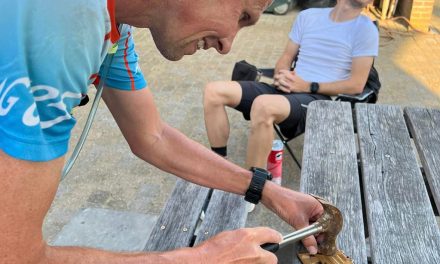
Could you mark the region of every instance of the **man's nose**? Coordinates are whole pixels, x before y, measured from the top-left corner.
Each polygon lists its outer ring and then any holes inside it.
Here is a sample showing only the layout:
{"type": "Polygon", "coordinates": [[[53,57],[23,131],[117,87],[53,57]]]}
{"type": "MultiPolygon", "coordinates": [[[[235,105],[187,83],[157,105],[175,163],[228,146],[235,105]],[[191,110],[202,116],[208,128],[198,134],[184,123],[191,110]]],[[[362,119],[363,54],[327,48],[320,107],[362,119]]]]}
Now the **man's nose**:
{"type": "Polygon", "coordinates": [[[216,46],[216,50],[221,54],[225,54],[229,53],[230,50],[232,45],[232,40],[231,40],[228,38],[218,39],[218,44],[216,46]]]}
{"type": "Polygon", "coordinates": [[[234,34],[228,37],[219,39],[218,42],[218,44],[216,48],[219,53],[222,54],[226,54],[230,52],[232,45],[236,35],[236,31],[234,34]]]}

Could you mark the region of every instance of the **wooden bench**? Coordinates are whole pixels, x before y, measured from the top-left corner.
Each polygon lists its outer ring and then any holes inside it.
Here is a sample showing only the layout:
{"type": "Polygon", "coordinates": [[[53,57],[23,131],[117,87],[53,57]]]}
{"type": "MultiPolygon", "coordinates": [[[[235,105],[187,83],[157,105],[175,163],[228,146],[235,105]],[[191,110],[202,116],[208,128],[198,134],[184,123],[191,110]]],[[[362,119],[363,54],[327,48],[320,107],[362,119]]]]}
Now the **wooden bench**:
{"type": "MultiPolygon", "coordinates": [[[[345,221],[343,229],[338,237],[339,247],[358,264],[371,262],[376,263],[440,263],[440,232],[434,213],[440,206],[440,110],[417,108],[402,108],[398,106],[363,104],[357,104],[355,110],[357,134],[354,129],[351,105],[343,102],[317,101],[309,104],[305,137],[301,181],[301,191],[318,195],[324,197],[341,209],[345,221]]],[[[295,257],[291,263],[300,263],[295,257]]]]}
{"type": "Polygon", "coordinates": [[[223,231],[236,229],[244,226],[247,218],[247,214],[245,202],[242,196],[237,195],[217,190],[212,190],[178,179],[175,187],[169,199],[161,213],[145,247],[145,251],[166,251],[183,247],[190,247],[199,243],[223,231]],[[204,213],[203,222],[201,219],[202,210],[204,213]]]}

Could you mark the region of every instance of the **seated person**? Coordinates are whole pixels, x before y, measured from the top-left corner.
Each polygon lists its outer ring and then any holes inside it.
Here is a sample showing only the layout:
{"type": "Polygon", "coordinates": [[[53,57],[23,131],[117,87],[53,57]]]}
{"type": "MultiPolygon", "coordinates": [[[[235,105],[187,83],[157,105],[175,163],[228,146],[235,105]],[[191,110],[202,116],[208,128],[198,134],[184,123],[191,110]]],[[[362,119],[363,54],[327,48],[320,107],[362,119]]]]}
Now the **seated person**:
{"type": "Polygon", "coordinates": [[[246,167],[252,167],[266,168],[267,158],[271,150],[273,138],[273,123],[277,124],[285,137],[292,138],[304,132],[305,126],[307,105],[314,100],[331,100],[331,96],[341,94],[358,94],[363,92],[374,57],[378,55],[378,30],[369,18],[361,13],[363,9],[372,0],[338,0],[336,6],[332,8],[312,8],[300,12],[289,34],[289,40],[285,49],[275,66],[274,81],[272,85],[266,83],[250,81],[223,81],[207,83],[204,93],[204,101],[205,123],[210,144],[214,151],[223,156],[227,155],[226,147],[229,135],[229,122],[224,106],[232,107],[243,113],[244,118],[251,121],[251,127],[247,146],[246,167]],[[291,71],[291,65],[297,59],[295,69],[291,71]]]}

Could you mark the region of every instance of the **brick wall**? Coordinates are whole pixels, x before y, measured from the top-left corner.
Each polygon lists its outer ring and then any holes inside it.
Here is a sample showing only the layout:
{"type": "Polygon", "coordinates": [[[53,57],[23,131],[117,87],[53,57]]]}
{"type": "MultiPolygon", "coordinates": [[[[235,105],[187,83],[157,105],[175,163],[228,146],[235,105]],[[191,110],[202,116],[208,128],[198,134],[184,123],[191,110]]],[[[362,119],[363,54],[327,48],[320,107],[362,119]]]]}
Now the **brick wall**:
{"type": "Polygon", "coordinates": [[[429,28],[431,20],[434,4],[434,0],[400,0],[397,7],[396,13],[409,19],[410,23],[416,28],[425,32],[429,31],[429,28]]]}

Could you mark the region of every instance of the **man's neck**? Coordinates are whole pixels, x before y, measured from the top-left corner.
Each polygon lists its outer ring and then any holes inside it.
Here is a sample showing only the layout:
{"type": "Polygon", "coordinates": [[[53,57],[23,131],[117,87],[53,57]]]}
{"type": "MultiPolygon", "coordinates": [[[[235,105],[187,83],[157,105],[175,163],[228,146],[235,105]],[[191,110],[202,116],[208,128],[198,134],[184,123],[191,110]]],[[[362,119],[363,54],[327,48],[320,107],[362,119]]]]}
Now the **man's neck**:
{"type": "Polygon", "coordinates": [[[335,6],[330,15],[332,21],[337,22],[342,22],[351,20],[357,17],[361,14],[363,8],[361,7],[355,7],[348,1],[338,1],[337,5],[335,6]]]}
{"type": "Polygon", "coordinates": [[[133,25],[134,26],[143,28],[148,27],[151,15],[155,10],[159,1],[153,0],[114,0],[116,5],[115,10],[115,15],[117,23],[133,25]]]}

